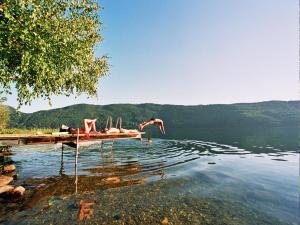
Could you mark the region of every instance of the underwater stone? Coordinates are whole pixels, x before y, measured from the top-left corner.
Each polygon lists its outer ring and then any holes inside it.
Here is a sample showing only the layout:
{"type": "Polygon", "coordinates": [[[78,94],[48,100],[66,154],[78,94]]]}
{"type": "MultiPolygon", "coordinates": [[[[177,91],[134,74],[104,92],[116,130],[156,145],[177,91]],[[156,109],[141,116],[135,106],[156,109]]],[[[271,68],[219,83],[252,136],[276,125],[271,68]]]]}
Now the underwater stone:
{"type": "Polygon", "coordinates": [[[22,197],[25,191],[25,188],[21,186],[19,186],[15,188],[13,186],[7,185],[8,186],[0,187],[1,188],[3,188],[3,193],[2,191],[1,197],[3,197],[7,199],[8,200],[13,201],[17,200],[21,197],[22,197]]]}
{"type": "Polygon", "coordinates": [[[8,166],[4,166],[3,170],[5,173],[9,173],[15,171],[16,169],[15,165],[6,165],[8,166]]]}
{"type": "Polygon", "coordinates": [[[24,194],[25,190],[25,188],[21,186],[16,187],[13,191],[14,195],[21,196],[24,194]]]}
{"type": "Polygon", "coordinates": [[[14,180],[13,179],[13,178],[8,176],[0,175],[0,187],[7,185],[14,180]]]}
{"type": "Polygon", "coordinates": [[[15,188],[14,187],[10,185],[6,185],[1,187],[0,188],[0,194],[11,191],[15,188]]]}
{"type": "Polygon", "coordinates": [[[162,221],[161,223],[164,224],[164,225],[169,224],[168,218],[166,216],[162,221]]]}

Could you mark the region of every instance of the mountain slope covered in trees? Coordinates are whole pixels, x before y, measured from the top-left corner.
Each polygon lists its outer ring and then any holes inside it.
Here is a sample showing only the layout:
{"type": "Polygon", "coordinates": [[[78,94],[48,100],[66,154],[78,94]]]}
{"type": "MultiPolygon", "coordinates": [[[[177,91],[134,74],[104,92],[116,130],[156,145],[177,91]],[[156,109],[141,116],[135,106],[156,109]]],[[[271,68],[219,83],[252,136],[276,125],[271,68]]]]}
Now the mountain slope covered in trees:
{"type": "Polygon", "coordinates": [[[299,122],[299,101],[268,101],[270,102],[250,103],[203,105],[192,106],[174,105],[144,104],[116,104],[100,106],[100,105],[79,104],[61,108],[31,113],[21,113],[17,114],[14,108],[10,108],[11,116],[9,127],[22,128],[57,128],[62,124],[66,124],[73,127],[81,127],[81,122],[83,118],[97,118],[100,120],[97,123],[98,128],[105,127],[107,116],[112,116],[115,122],[117,117],[121,116],[123,120],[123,127],[134,128],[142,121],[147,120],[152,117],[162,118],[165,122],[166,128],[219,128],[234,127],[249,126],[253,127],[258,126],[298,126],[299,122]]]}

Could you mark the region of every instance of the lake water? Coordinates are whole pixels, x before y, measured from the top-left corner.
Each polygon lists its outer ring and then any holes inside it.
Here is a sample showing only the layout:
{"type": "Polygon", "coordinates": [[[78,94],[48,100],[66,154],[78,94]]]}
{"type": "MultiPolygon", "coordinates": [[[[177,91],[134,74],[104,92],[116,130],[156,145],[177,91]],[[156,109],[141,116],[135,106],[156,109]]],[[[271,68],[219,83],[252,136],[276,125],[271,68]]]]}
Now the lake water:
{"type": "MultiPolygon", "coordinates": [[[[25,146],[12,148],[14,155],[11,157],[17,167],[19,178],[15,183],[23,186],[27,189],[26,196],[18,202],[7,202],[0,200],[0,223],[7,224],[73,224],[77,223],[90,224],[280,224],[299,224],[299,165],[298,132],[297,128],[263,128],[241,129],[179,129],[167,130],[167,135],[153,139],[153,144],[134,140],[114,142],[112,149],[107,141],[102,148],[100,144],[80,148],[77,176],[74,176],[75,149],[64,147],[63,153],[60,145],[25,146]]],[[[152,132],[154,137],[158,134],[152,132]]]]}

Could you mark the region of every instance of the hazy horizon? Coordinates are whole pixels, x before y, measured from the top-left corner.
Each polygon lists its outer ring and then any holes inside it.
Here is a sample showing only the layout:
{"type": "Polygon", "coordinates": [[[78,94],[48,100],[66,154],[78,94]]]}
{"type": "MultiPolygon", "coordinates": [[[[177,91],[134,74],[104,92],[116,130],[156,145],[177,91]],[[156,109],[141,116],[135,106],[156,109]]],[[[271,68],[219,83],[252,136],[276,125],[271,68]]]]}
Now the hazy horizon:
{"type": "MultiPolygon", "coordinates": [[[[267,101],[248,102],[242,102],[224,103],[218,103],[200,104],[188,104],[190,105],[184,104],[177,104],[159,103],[150,102],[138,103],[118,103],[100,104],[86,103],[82,102],[80,103],[76,103],[68,105],[57,107],[52,107],[48,109],[42,109],[34,111],[26,112],[20,110],[20,112],[25,113],[32,113],[40,111],[45,111],[63,108],[68,107],[75,105],[87,104],[88,105],[102,106],[124,104],[124,105],[128,104],[135,105],[147,104],[164,105],[191,106],[197,106],[220,105],[225,105],[244,104],[252,104],[268,102],[300,102],[300,100],[265,100],[267,101]]],[[[17,108],[9,105],[8,106],[12,107],[16,109],[17,108]]]]}

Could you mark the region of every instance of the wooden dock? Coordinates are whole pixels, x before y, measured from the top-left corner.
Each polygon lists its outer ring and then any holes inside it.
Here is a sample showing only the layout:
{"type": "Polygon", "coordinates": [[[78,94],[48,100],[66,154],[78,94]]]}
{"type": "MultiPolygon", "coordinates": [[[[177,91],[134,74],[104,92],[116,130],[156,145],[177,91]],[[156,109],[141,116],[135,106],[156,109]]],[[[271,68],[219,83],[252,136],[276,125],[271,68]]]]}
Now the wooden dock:
{"type": "MultiPolygon", "coordinates": [[[[115,140],[140,139],[141,139],[144,132],[140,132],[136,130],[126,130],[129,131],[124,133],[120,132],[113,132],[115,133],[109,132],[103,133],[97,132],[89,133],[88,135],[84,134],[80,134],[78,128],[78,134],[69,134],[65,132],[63,133],[55,132],[57,133],[39,134],[0,134],[0,145],[5,146],[26,145],[53,144],[62,143],[61,154],[63,160],[64,145],[67,145],[71,147],[76,148],[75,155],[75,192],[77,195],[78,189],[78,163],[79,147],[80,143],[85,142],[94,142],[106,140],[111,140],[113,144],[115,140]]],[[[121,185],[130,185],[130,183],[126,182],[121,185]]],[[[103,141],[100,148],[103,149],[103,141]]],[[[116,178],[118,183],[120,178],[116,178]]],[[[137,180],[133,182],[141,182],[137,180]]],[[[112,144],[111,147],[112,150],[112,144]]]]}
{"type": "Polygon", "coordinates": [[[96,133],[91,133],[87,136],[86,134],[60,134],[58,133],[54,134],[48,133],[50,134],[0,134],[0,145],[8,145],[12,146],[17,145],[23,145],[46,144],[69,143],[77,143],[77,137],[79,142],[90,142],[104,140],[116,140],[137,139],[141,139],[143,132],[137,132],[119,133],[100,133],[94,134],[96,133]]]}

